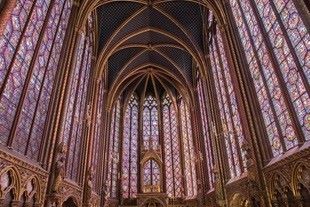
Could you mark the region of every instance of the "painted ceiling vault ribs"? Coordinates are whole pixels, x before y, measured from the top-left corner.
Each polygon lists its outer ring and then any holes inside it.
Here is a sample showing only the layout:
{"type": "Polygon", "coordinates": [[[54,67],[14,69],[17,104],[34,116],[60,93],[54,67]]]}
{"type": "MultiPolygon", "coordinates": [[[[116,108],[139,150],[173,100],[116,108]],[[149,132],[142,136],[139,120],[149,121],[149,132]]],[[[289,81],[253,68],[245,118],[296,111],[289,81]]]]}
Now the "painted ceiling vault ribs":
{"type": "MultiPolygon", "coordinates": [[[[99,50],[102,56],[107,58],[108,64],[108,84],[110,89],[116,80],[128,75],[134,70],[148,64],[158,66],[182,77],[189,86],[192,84],[192,64],[197,61],[198,54],[202,54],[203,48],[203,6],[194,2],[188,1],[154,1],[150,2],[136,1],[112,1],[104,4],[97,7],[97,11],[99,32],[99,50]]],[[[165,75],[156,75],[157,79],[165,75]]]]}

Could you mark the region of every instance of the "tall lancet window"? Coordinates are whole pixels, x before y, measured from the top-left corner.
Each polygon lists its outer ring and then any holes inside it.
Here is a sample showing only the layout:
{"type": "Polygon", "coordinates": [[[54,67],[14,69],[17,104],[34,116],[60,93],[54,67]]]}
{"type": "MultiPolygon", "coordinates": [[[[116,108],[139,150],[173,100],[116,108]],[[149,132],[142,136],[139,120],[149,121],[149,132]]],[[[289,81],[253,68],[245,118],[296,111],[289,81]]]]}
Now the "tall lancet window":
{"type": "Polygon", "coordinates": [[[213,42],[211,48],[211,63],[213,72],[215,79],[216,91],[218,95],[218,99],[222,124],[223,134],[225,138],[225,142],[226,146],[231,178],[241,175],[245,170],[244,165],[245,160],[244,153],[242,150],[242,146],[244,142],[244,138],[243,131],[241,124],[238,106],[236,100],[235,89],[234,89],[226,56],[221,35],[219,30],[217,30],[217,35],[213,37],[213,42]]]}
{"type": "Polygon", "coordinates": [[[0,144],[12,147],[17,151],[27,156],[33,160],[39,160],[39,154],[42,150],[45,124],[55,80],[58,65],[72,5],[72,1],[59,0],[33,1],[17,0],[16,5],[14,9],[3,33],[0,38],[0,144]]]}
{"type": "Polygon", "coordinates": [[[192,198],[196,197],[197,193],[197,186],[196,179],[197,181],[196,172],[196,166],[195,168],[196,161],[195,157],[196,157],[193,140],[192,131],[191,116],[188,107],[185,102],[183,98],[181,98],[179,107],[181,119],[181,129],[184,154],[185,176],[184,174],[185,180],[185,189],[186,197],[188,198],[192,198]]]}
{"type": "Polygon", "coordinates": [[[109,145],[108,173],[107,180],[107,192],[108,197],[112,198],[116,198],[117,196],[117,185],[119,174],[119,170],[120,154],[119,149],[120,139],[119,141],[120,135],[120,110],[121,112],[120,105],[120,100],[118,100],[113,108],[111,115],[109,145]]]}
{"type": "Polygon", "coordinates": [[[213,150],[214,148],[211,141],[211,134],[210,125],[208,122],[208,116],[206,103],[208,103],[206,93],[201,76],[198,72],[197,74],[197,89],[199,101],[200,110],[201,118],[202,123],[203,135],[205,146],[206,159],[208,175],[209,187],[212,188],[214,187],[214,172],[213,174],[214,163],[213,150]]]}
{"type": "Polygon", "coordinates": [[[310,89],[309,85],[310,79],[310,34],[296,8],[293,0],[278,1],[270,0],[230,0],[230,3],[237,27],[238,27],[240,39],[244,48],[246,58],[253,81],[263,117],[273,156],[277,156],[295,146],[300,142],[310,139],[310,127],[309,123],[310,117],[310,101],[309,97],[310,89]]]}
{"type": "Polygon", "coordinates": [[[168,94],[163,97],[162,104],[162,113],[163,121],[164,141],[165,159],[166,175],[166,185],[168,196],[172,198],[178,197],[182,197],[183,193],[182,182],[182,173],[180,155],[180,141],[178,133],[177,122],[177,116],[175,106],[172,102],[168,94]]]}
{"type": "Polygon", "coordinates": [[[92,26],[90,18],[86,27],[86,33],[81,38],[79,42],[76,46],[76,58],[71,76],[70,82],[69,83],[68,98],[66,106],[65,118],[63,124],[61,137],[63,142],[66,144],[68,150],[66,162],[66,176],[72,180],[78,182],[78,177],[79,169],[81,161],[81,150],[83,133],[86,122],[86,118],[85,117],[87,109],[86,103],[88,86],[92,61],[93,43],[92,34],[92,26]]]}
{"type": "Polygon", "coordinates": [[[143,145],[144,149],[157,149],[159,146],[159,138],[158,117],[158,106],[157,101],[155,97],[151,95],[147,95],[144,101],[143,110],[143,145]]]}
{"type": "Polygon", "coordinates": [[[124,120],[123,127],[124,125],[123,134],[123,149],[122,172],[122,194],[123,198],[135,198],[137,193],[137,184],[138,176],[137,178],[138,168],[138,124],[139,108],[138,99],[136,95],[132,95],[127,105],[124,120]]]}

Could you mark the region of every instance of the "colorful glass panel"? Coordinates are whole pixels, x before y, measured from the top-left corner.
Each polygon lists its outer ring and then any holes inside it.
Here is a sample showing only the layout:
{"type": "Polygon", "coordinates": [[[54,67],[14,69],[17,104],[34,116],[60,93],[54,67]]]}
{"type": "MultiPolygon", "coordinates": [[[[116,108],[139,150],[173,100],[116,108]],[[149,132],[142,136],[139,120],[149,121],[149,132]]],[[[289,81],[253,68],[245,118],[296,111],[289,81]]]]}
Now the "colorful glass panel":
{"type": "Polygon", "coordinates": [[[145,99],[144,101],[143,110],[143,145],[145,149],[157,149],[159,146],[159,138],[158,117],[158,105],[156,99],[152,95],[148,95],[145,99]]]}
{"type": "Polygon", "coordinates": [[[122,176],[122,190],[124,198],[135,198],[137,193],[137,184],[138,176],[137,178],[138,168],[138,115],[139,117],[138,109],[139,111],[138,98],[134,95],[132,95],[130,100],[127,106],[124,119],[123,140],[123,145],[122,176]]]}
{"type": "Polygon", "coordinates": [[[182,197],[183,193],[182,180],[182,175],[180,151],[180,143],[177,126],[177,117],[175,108],[168,94],[163,98],[162,105],[163,128],[164,134],[165,165],[166,175],[166,187],[168,196],[172,198],[178,198],[182,197]]]}
{"type": "Polygon", "coordinates": [[[278,1],[245,0],[247,1],[231,0],[230,2],[242,44],[244,48],[249,67],[253,80],[264,120],[272,151],[274,156],[278,156],[285,151],[290,149],[298,144],[297,136],[301,135],[300,140],[309,139],[309,125],[307,125],[309,118],[309,106],[310,102],[309,95],[309,65],[310,59],[306,57],[309,56],[309,32],[305,27],[296,9],[292,0],[278,1]],[[298,131],[300,126],[302,131],[298,131]]]}
{"type": "Polygon", "coordinates": [[[185,180],[185,189],[186,197],[189,198],[195,198],[197,194],[196,171],[195,162],[196,164],[196,156],[194,146],[192,133],[191,118],[189,110],[185,102],[182,97],[180,103],[181,125],[181,129],[184,154],[184,170],[185,176],[184,174],[185,180]]]}
{"type": "Polygon", "coordinates": [[[43,134],[51,95],[57,70],[58,63],[69,18],[72,5],[72,1],[57,0],[55,1],[37,1],[33,2],[24,0],[18,0],[3,34],[0,38],[0,118],[0,142],[7,146],[9,138],[12,141],[12,147],[17,151],[25,155],[34,160],[38,160],[41,147],[44,135],[43,134]],[[12,127],[14,122],[17,127],[12,127]]]}
{"type": "Polygon", "coordinates": [[[118,179],[120,175],[119,168],[120,157],[119,146],[120,142],[119,138],[120,134],[120,100],[118,100],[112,111],[111,123],[110,132],[110,138],[109,149],[108,149],[110,153],[108,161],[108,170],[107,187],[108,191],[107,193],[108,197],[112,198],[116,198],[117,194],[117,185],[118,179]]]}

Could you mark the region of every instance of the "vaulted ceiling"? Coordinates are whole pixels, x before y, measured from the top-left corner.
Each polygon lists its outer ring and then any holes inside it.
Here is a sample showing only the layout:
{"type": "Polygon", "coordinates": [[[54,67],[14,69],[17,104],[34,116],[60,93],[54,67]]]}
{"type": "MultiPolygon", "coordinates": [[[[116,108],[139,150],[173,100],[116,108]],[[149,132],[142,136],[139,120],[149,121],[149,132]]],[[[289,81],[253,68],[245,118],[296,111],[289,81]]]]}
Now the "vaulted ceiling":
{"type": "MultiPolygon", "coordinates": [[[[108,59],[108,85],[111,86],[118,80],[125,80],[129,74],[136,70],[140,70],[139,74],[147,73],[151,70],[142,70],[145,68],[153,68],[153,70],[162,70],[172,74],[168,79],[173,77],[188,84],[192,84],[193,77],[192,66],[197,64],[195,56],[203,54],[204,48],[204,21],[209,14],[202,5],[189,1],[167,1],[163,2],[159,1],[153,2],[121,1],[111,1],[111,2],[103,4],[97,8],[97,14],[99,25],[99,50],[101,54],[112,52],[108,59]]],[[[156,75],[156,79],[160,82],[168,81],[163,79],[161,75],[156,75]]],[[[137,76],[132,76],[132,78],[137,78],[137,76]]]]}

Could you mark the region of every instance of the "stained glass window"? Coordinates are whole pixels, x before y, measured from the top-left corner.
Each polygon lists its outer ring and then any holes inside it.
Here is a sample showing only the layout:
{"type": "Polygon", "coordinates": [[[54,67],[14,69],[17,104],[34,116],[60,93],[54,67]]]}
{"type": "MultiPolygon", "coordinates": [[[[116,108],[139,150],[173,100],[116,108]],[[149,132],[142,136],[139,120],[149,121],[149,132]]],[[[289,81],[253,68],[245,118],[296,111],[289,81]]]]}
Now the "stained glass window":
{"type": "Polygon", "coordinates": [[[235,90],[233,85],[229,67],[221,35],[219,30],[217,30],[216,34],[213,38],[213,43],[211,49],[211,63],[216,85],[216,90],[217,94],[219,94],[218,98],[221,117],[222,123],[223,134],[225,138],[225,143],[227,151],[228,163],[229,161],[230,174],[232,178],[241,175],[241,173],[245,171],[244,165],[245,163],[245,152],[241,149],[244,142],[243,128],[242,129],[238,106],[236,100],[235,90]]]}
{"type": "Polygon", "coordinates": [[[209,187],[212,188],[214,187],[214,175],[213,171],[214,163],[213,151],[212,150],[214,149],[211,140],[210,129],[210,125],[208,122],[207,105],[206,107],[207,99],[206,94],[202,79],[201,78],[199,72],[197,75],[197,89],[199,101],[200,111],[202,122],[203,135],[205,146],[206,159],[208,175],[209,187]]]}
{"type": "Polygon", "coordinates": [[[51,96],[60,55],[73,1],[58,0],[54,1],[47,0],[43,1],[26,2],[23,0],[17,0],[10,19],[7,24],[3,34],[0,38],[0,143],[11,146],[16,150],[34,160],[38,160],[40,150],[42,146],[42,139],[51,96]]]}
{"type": "Polygon", "coordinates": [[[124,118],[123,139],[123,145],[122,176],[122,192],[124,198],[135,198],[137,193],[137,184],[138,176],[137,178],[138,168],[138,124],[139,108],[138,99],[136,95],[132,95],[127,106],[124,118]]]}
{"type": "Polygon", "coordinates": [[[196,161],[195,157],[196,157],[193,140],[192,131],[191,118],[190,113],[188,107],[183,98],[181,98],[180,102],[179,107],[181,118],[181,128],[182,138],[184,153],[184,165],[185,176],[184,174],[185,180],[185,189],[186,197],[188,198],[192,198],[196,197],[197,193],[196,173],[196,169],[195,165],[196,161]]]}
{"type": "Polygon", "coordinates": [[[165,159],[166,181],[166,187],[168,196],[172,198],[177,197],[182,197],[183,194],[182,181],[181,156],[180,158],[180,141],[178,133],[177,124],[177,117],[175,107],[172,102],[168,94],[163,97],[162,104],[163,129],[164,133],[164,141],[165,159]]]}
{"type": "Polygon", "coordinates": [[[143,110],[143,145],[145,149],[157,149],[159,146],[159,139],[158,118],[158,107],[157,100],[152,95],[148,95],[145,99],[144,101],[143,110]]]}
{"type": "Polygon", "coordinates": [[[68,178],[77,182],[78,180],[78,174],[80,163],[81,150],[82,140],[83,134],[82,133],[85,126],[87,106],[86,107],[87,94],[90,72],[92,61],[92,50],[93,52],[92,44],[92,34],[90,29],[91,25],[87,24],[87,29],[86,35],[82,35],[82,36],[77,46],[76,54],[77,52],[76,60],[74,66],[74,70],[71,76],[67,105],[62,131],[62,139],[68,148],[66,164],[66,174],[68,178]]]}
{"type": "Polygon", "coordinates": [[[310,135],[309,119],[310,105],[309,93],[310,67],[310,38],[309,31],[305,26],[292,0],[277,1],[267,0],[247,0],[243,1],[235,0],[229,0],[243,47],[255,87],[259,103],[266,127],[266,129],[273,155],[277,156],[295,146],[300,142],[309,139],[310,135]]]}
{"type": "Polygon", "coordinates": [[[108,167],[107,188],[107,193],[108,197],[112,198],[116,198],[117,194],[117,184],[119,176],[119,170],[120,154],[119,149],[120,139],[119,141],[120,133],[120,100],[118,100],[112,111],[111,118],[110,132],[109,149],[108,149],[110,153],[108,161],[108,167]]]}
{"type": "Polygon", "coordinates": [[[144,192],[148,192],[146,193],[153,192],[159,192],[160,188],[160,184],[161,178],[160,168],[158,164],[155,160],[151,159],[144,164],[143,173],[143,180],[144,192]]]}

